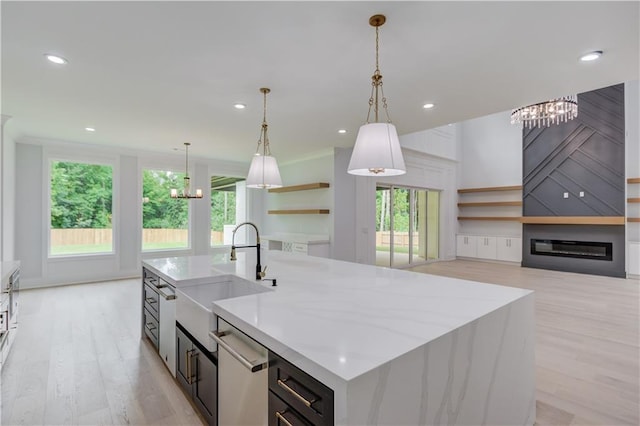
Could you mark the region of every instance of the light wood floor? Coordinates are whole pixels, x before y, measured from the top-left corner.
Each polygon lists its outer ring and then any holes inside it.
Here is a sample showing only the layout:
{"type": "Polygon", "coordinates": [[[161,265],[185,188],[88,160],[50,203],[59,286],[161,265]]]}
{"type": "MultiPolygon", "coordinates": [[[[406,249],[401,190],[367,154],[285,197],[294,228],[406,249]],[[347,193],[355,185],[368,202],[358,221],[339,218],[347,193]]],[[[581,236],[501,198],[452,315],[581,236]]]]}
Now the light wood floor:
{"type": "Polygon", "coordinates": [[[139,280],[123,280],[109,282],[24,291],[20,293],[19,330],[6,364],[3,368],[1,386],[1,425],[123,424],[203,425],[201,421],[148,341],[140,339],[140,319],[141,293],[139,280]]]}
{"type": "MultiPolygon", "coordinates": [[[[1,425],[72,424],[203,424],[147,341],[140,339],[140,292],[138,279],[21,292],[20,304],[20,329],[8,360],[1,373],[1,425]]],[[[536,353],[538,402],[536,422],[540,425],[636,425],[640,424],[639,405],[639,309],[640,281],[530,269],[512,265],[457,260],[418,267],[414,271],[450,276],[535,290],[537,339],[536,353]]]]}
{"type": "Polygon", "coordinates": [[[442,275],[534,290],[536,302],[536,353],[537,425],[640,425],[639,402],[640,398],[639,299],[640,281],[542,270],[495,263],[455,260],[450,262],[441,262],[413,268],[413,271],[442,275]]]}

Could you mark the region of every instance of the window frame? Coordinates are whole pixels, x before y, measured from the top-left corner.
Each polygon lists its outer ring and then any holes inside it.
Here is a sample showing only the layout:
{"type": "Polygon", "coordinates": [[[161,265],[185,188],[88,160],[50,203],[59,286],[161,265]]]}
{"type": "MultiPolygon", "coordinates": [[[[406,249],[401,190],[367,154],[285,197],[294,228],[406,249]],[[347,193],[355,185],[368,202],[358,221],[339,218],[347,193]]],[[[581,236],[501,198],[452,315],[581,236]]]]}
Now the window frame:
{"type": "Polygon", "coordinates": [[[43,230],[45,230],[43,249],[43,258],[50,262],[74,260],[84,258],[96,259],[101,258],[114,258],[118,255],[120,218],[118,214],[120,201],[119,168],[119,162],[116,157],[108,155],[66,151],[59,150],[49,151],[45,150],[43,157],[43,178],[45,191],[43,191],[45,209],[43,209],[43,230]],[[101,252],[51,255],[51,219],[52,195],[51,186],[53,162],[70,162],[111,167],[112,176],[111,209],[111,220],[112,244],[111,251],[101,252]]]}

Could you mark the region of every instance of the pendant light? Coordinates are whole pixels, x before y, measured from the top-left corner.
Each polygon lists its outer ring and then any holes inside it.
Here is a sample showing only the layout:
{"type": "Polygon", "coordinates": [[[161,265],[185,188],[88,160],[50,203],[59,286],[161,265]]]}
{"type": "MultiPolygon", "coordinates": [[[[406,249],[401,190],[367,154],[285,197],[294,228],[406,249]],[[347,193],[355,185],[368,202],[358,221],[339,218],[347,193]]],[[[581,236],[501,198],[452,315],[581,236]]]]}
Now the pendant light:
{"type": "Polygon", "coordinates": [[[276,159],[271,154],[268,136],[268,127],[266,119],[267,94],[270,92],[270,88],[260,88],[260,92],[263,93],[264,98],[263,109],[263,121],[261,127],[260,136],[257,145],[256,152],[252,160],[246,181],[246,187],[263,189],[268,188],[275,188],[282,187],[282,183],[276,159]]]}
{"type": "Polygon", "coordinates": [[[578,104],[576,95],[570,95],[523,107],[513,110],[511,116],[511,124],[517,124],[521,123],[528,128],[536,127],[540,128],[544,127],[548,127],[553,124],[557,124],[564,123],[577,117],[578,113],[578,104]]]}
{"type": "Polygon", "coordinates": [[[183,188],[180,194],[176,188],[170,190],[170,194],[171,198],[178,199],[184,199],[203,198],[203,193],[201,189],[196,189],[196,194],[191,196],[190,189],[190,178],[188,172],[188,149],[191,144],[187,142],[183,144],[185,145],[186,157],[185,174],[183,184],[183,188]]]}
{"type": "Polygon", "coordinates": [[[400,146],[397,130],[391,122],[388,111],[387,101],[383,89],[382,76],[379,69],[379,27],[385,23],[386,19],[385,15],[374,15],[369,20],[369,24],[376,28],[376,68],[372,78],[372,86],[366,123],[360,127],[348,168],[348,173],[361,176],[392,176],[406,174],[406,169],[400,146]],[[379,101],[384,109],[387,120],[386,122],[378,122],[379,108],[379,101]],[[374,123],[370,122],[372,107],[374,112],[374,123]]]}

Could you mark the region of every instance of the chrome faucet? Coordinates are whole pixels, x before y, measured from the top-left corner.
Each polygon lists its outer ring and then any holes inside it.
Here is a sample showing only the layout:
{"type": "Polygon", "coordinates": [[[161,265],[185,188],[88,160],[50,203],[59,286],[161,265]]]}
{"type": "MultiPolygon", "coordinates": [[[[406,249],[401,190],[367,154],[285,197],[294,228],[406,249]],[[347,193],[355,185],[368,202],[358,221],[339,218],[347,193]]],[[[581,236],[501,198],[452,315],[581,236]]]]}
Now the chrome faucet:
{"type": "Polygon", "coordinates": [[[235,227],[233,231],[232,238],[232,242],[230,260],[233,261],[237,260],[236,255],[236,248],[250,248],[255,247],[257,252],[256,279],[257,280],[261,280],[265,276],[265,272],[262,269],[260,262],[260,238],[258,229],[256,225],[251,222],[243,222],[235,227]],[[237,230],[244,225],[250,225],[255,229],[256,233],[256,245],[235,246],[235,235],[237,230]]]}

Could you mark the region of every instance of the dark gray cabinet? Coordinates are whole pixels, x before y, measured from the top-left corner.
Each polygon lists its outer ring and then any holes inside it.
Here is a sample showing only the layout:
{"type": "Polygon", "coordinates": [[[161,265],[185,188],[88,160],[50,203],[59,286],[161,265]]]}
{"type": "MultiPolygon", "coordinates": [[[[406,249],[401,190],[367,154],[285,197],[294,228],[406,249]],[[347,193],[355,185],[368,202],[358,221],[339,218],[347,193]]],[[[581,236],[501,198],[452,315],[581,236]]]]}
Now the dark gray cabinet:
{"type": "Polygon", "coordinates": [[[269,358],[269,409],[268,422],[269,426],[309,425],[322,426],[334,426],[334,398],[332,390],[292,364],[270,351],[269,358]]]}
{"type": "Polygon", "coordinates": [[[180,324],[176,322],[176,378],[187,395],[189,395],[209,425],[217,425],[217,361],[215,353],[210,353],[191,336],[180,324]]]}

